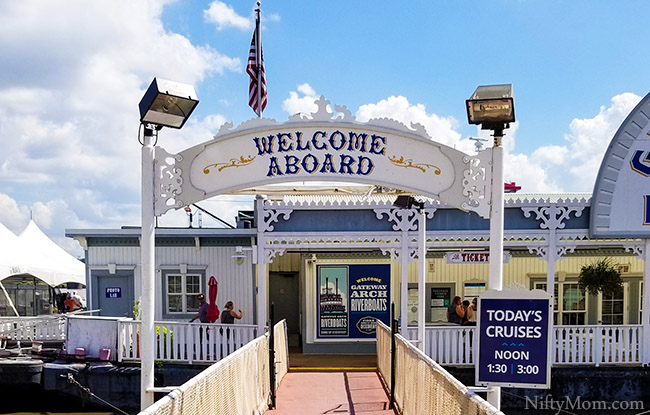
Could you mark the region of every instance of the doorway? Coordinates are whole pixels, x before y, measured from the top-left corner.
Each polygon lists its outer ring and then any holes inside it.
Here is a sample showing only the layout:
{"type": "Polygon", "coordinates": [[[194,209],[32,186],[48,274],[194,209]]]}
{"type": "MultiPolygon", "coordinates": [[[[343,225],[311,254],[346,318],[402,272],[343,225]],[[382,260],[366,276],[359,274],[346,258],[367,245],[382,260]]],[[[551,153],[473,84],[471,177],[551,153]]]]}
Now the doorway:
{"type": "Polygon", "coordinates": [[[133,272],[119,271],[112,275],[107,271],[96,271],[92,273],[92,279],[94,290],[94,298],[98,300],[92,307],[101,309],[99,315],[104,316],[129,317],[133,316],[133,308],[134,304],[133,291],[133,272]]]}
{"type": "Polygon", "coordinates": [[[300,338],[299,283],[298,273],[272,273],[269,274],[269,301],[274,304],[275,318],[275,322],[286,318],[289,347],[299,347],[302,343],[300,338]]]}

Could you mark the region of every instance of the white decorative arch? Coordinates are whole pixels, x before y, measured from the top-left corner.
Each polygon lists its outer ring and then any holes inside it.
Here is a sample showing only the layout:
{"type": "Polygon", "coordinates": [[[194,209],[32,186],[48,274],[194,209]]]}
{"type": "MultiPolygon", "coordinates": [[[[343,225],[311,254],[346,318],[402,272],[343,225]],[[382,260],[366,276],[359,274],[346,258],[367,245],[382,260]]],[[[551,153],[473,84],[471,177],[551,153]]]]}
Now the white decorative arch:
{"type": "Polygon", "coordinates": [[[280,183],[315,182],[357,183],[386,187],[429,197],[467,211],[473,211],[485,218],[489,218],[490,210],[491,150],[485,150],[474,157],[434,141],[420,124],[412,124],[410,128],[399,122],[388,119],[375,119],[362,124],[344,107],[335,106],[336,114],[328,111],[329,101],[322,97],[316,103],[319,110],[310,116],[294,115],[285,124],[269,119],[252,119],[231,130],[232,124],[223,125],[214,139],[175,154],[170,154],[161,149],[156,148],[155,179],[155,216],[219,194],[244,192],[251,193],[264,193],[261,187],[280,183]]]}
{"type": "Polygon", "coordinates": [[[650,94],[647,94],[629,114],[614,136],[606,152],[596,180],[591,207],[590,233],[591,237],[631,237],[650,238],[650,94]]]}

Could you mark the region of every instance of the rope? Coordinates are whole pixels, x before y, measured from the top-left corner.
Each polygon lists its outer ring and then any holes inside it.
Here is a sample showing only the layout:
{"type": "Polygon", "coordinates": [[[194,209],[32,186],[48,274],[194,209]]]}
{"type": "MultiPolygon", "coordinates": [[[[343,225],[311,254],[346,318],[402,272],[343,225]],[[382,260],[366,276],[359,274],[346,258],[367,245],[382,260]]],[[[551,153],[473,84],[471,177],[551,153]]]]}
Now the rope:
{"type": "MultiPolygon", "coordinates": [[[[85,392],[90,396],[100,401],[106,405],[121,413],[125,415],[130,415],[129,413],[124,411],[108,402],[95,394],[87,387],[81,384],[75,379],[71,373],[67,373],[67,378],[68,382],[78,387],[85,392]]],[[[64,375],[60,375],[63,377],[64,375]]]]}

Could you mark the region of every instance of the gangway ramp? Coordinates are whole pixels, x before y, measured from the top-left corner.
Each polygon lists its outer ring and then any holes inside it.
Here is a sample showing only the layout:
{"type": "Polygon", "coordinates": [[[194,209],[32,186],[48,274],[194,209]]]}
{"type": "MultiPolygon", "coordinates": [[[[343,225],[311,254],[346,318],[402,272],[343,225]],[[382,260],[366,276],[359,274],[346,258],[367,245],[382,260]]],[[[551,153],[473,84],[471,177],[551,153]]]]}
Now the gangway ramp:
{"type": "Polygon", "coordinates": [[[396,414],[393,410],[389,409],[389,398],[376,371],[362,371],[358,370],[344,371],[290,371],[285,376],[277,391],[276,408],[265,412],[269,415],[284,415],[329,414],[336,415],[351,414],[362,415],[366,414],[381,415],[396,414]]]}

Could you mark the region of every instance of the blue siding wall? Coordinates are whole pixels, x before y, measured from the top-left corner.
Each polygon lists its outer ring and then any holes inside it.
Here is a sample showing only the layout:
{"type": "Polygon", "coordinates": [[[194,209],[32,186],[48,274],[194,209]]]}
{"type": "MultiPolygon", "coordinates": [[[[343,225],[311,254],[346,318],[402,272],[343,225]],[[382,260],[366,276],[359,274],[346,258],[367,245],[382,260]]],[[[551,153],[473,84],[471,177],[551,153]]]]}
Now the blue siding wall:
{"type": "Polygon", "coordinates": [[[347,231],[353,232],[358,231],[392,231],[392,224],[385,219],[380,221],[372,210],[296,210],[291,213],[290,221],[286,221],[281,217],[279,221],[273,224],[275,231],[282,232],[321,232],[336,231],[340,232],[347,231]]]}
{"type": "MultiPolygon", "coordinates": [[[[291,213],[290,219],[286,222],[281,216],[279,221],[273,224],[275,232],[316,232],[393,231],[392,224],[385,215],[380,221],[373,210],[296,210],[291,213]]],[[[437,209],[433,219],[427,220],[427,229],[431,231],[437,230],[446,231],[489,230],[489,220],[482,218],[473,212],[466,212],[456,209],[437,209]]],[[[535,213],[526,218],[520,207],[505,208],[504,228],[509,230],[539,229],[542,220],[537,220],[535,213]]],[[[577,218],[573,213],[565,223],[565,229],[589,229],[589,209],[585,208],[581,216],[577,218]]]]}

